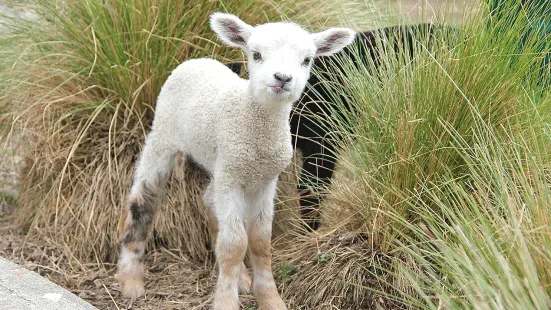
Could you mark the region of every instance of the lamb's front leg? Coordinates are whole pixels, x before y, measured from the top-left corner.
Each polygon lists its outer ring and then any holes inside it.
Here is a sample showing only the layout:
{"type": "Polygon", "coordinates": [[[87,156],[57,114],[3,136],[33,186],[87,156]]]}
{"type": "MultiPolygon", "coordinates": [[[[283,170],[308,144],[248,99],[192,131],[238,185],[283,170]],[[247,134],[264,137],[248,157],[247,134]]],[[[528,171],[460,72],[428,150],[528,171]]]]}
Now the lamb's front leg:
{"type": "MultiPolygon", "coordinates": [[[[208,227],[209,232],[211,239],[211,244],[214,248],[217,242],[218,228],[218,220],[215,215],[214,204],[214,187],[211,182],[207,187],[204,194],[204,202],[206,206],[208,227]]],[[[246,266],[242,261],[239,282],[239,294],[249,294],[250,292],[252,280],[249,275],[246,266]]]]}
{"type": "Polygon", "coordinates": [[[245,229],[243,218],[245,207],[244,194],[242,190],[238,189],[226,189],[215,186],[214,197],[215,214],[218,221],[218,233],[216,243],[216,257],[219,268],[218,279],[214,296],[213,310],[239,310],[238,285],[239,279],[243,262],[247,249],[247,235],[245,229]]]}
{"type": "Polygon", "coordinates": [[[250,207],[253,211],[247,225],[247,231],[249,243],[249,251],[250,259],[253,269],[253,276],[252,291],[256,298],[261,310],[286,310],[287,308],[278,293],[273,276],[271,262],[271,237],[274,206],[273,202],[276,190],[277,180],[275,180],[256,192],[250,207]]]}

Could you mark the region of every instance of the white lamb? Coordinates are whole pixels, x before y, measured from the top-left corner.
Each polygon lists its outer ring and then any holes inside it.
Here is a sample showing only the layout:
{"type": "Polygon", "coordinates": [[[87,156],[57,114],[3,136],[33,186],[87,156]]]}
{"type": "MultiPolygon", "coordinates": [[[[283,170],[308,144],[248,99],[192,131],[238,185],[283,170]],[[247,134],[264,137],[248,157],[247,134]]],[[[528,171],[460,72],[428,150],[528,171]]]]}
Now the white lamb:
{"type": "Polygon", "coordinates": [[[334,54],[352,42],[356,32],[346,28],[332,28],[322,32],[311,34],[294,23],[270,23],[252,27],[231,14],[213,13],[210,20],[211,26],[223,42],[231,46],[242,48],[247,54],[250,80],[241,79],[223,64],[211,59],[198,59],[186,61],[174,70],[165,83],[158,98],[154,121],[138,163],[129,201],[121,217],[121,233],[122,247],[118,268],[118,276],[124,296],[134,298],[144,295],[143,272],[143,259],[145,244],[154,214],[156,199],[170,174],[177,154],[181,153],[189,157],[210,173],[211,179],[204,193],[204,202],[212,208],[210,223],[219,271],[213,306],[216,310],[239,310],[238,288],[244,291],[253,290],[261,309],[287,309],[277,291],[271,268],[271,237],[274,195],[278,176],[290,162],[293,154],[289,121],[292,104],[298,99],[305,87],[314,57],[334,54]],[[252,282],[243,263],[248,248],[253,272],[252,282]]]}

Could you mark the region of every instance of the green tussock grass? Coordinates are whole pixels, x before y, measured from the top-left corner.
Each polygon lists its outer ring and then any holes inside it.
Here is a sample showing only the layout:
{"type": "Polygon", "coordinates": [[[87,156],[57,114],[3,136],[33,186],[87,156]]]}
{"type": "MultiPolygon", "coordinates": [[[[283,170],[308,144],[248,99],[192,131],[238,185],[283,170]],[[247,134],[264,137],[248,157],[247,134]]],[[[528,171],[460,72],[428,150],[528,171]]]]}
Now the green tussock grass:
{"type": "Polygon", "coordinates": [[[501,137],[481,122],[479,127],[475,129],[475,143],[470,143],[448,126],[450,133],[454,138],[453,145],[459,156],[464,160],[467,172],[461,179],[449,171],[423,188],[427,198],[410,200],[410,211],[418,215],[424,225],[413,225],[402,217],[396,219],[410,229],[400,242],[399,251],[405,252],[418,267],[414,271],[407,265],[399,263],[397,276],[405,278],[407,283],[415,289],[415,297],[406,294],[408,303],[413,301],[424,309],[461,309],[473,307],[477,309],[547,309],[551,304],[551,275],[549,268],[551,261],[551,212],[549,208],[551,200],[551,159],[549,151],[550,135],[543,136],[535,132],[525,132],[522,137],[501,137]],[[531,140],[540,140],[540,145],[534,144],[531,140]]]}
{"type": "Polygon", "coordinates": [[[413,58],[404,53],[397,57],[388,42],[381,39],[379,44],[386,47],[377,69],[373,61],[363,65],[344,57],[338,62],[341,68],[331,71],[332,82],[322,82],[332,89],[330,101],[336,103],[331,116],[332,141],[339,147],[339,168],[329,194],[329,200],[323,210],[328,228],[356,233],[364,237],[370,248],[386,258],[365,267],[370,276],[387,285],[365,286],[368,290],[404,307],[435,309],[547,309],[550,304],[549,266],[551,262],[549,221],[551,145],[550,118],[551,98],[548,91],[549,73],[542,69],[543,59],[548,56],[550,33],[536,31],[535,17],[543,15],[543,11],[532,13],[530,6],[519,8],[517,1],[504,1],[502,7],[493,13],[485,3],[457,29],[438,33],[430,45],[426,44],[426,35],[418,34],[413,58]]]}
{"type": "MultiPolygon", "coordinates": [[[[452,144],[453,138],[444,124],[448,124],[469,143],[474,143],[477,135],[473,130],[479,117],[491,128],[503,134],[522,135],[524,131],[548,121],[549,99],[538,83],[540,77],[537,69],[541,62],[541,53],[536,52],[539,38],[527,37],[525,49],[520,53],[518,47],[523,34],[521,25],[527,21],[520,19],[505,31],[486,28],[484,13],[480,13],[482,21],[475,20],[454,31],[445,31],[436,37],[429,49],[425,44],[414,44],[415,56],[412,60],[403,52],[397,59],[393,51],[383,55],[377,70],[373,64],[359,65],[343,58],[340,64],[343,68],[335,71],[333,80],[341,80],[345,82],[327,84],[333,91],[330,100],[336,103],[332,117],[333,134],[344,154],[341,165],[345,174],[357,174],[358,178],[349,183],[362,187],[351,189],[361,194],[351,196],[349,203],[362,215],[358,222],[368,232],[376,231],[382,247],[392,242],[395,227],[365,219],[375,215],[374,210],[385,208],[396,210],[403,206],[403,214],[408,212],[403,200],[445,172],[450,171],[459,176],[465,173],[465,163],[452,144]]],[[[418,41],[423,42],[423,35],[419,35],[418,41]]],[[[389,42],[380,41],[383,46],[389,42]]]]}

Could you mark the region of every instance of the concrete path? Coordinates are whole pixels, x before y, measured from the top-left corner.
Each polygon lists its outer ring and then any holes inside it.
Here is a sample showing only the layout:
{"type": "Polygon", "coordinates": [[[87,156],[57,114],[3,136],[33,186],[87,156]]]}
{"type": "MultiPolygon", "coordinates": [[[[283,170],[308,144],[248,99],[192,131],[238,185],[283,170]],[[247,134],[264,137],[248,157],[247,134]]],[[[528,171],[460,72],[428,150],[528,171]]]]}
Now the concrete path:
{"type": "Polygon", "coordinates": [[[98,309],[66,290],[35,273],[0,257],[0,309],[21,310],[96,310],[98,309]]]}

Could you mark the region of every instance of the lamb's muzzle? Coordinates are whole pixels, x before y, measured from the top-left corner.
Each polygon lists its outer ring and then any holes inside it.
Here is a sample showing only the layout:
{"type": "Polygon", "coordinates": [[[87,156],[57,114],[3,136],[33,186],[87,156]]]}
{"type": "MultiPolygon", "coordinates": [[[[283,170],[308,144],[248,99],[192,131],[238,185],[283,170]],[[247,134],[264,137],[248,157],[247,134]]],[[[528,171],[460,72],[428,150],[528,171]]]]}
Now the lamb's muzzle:
{"type": "Polygon", "coordinates": [[[277,177],[291,161],[292,151],[289,117],[292,103],[300,97],[310,73],[312,57],[333,54],[352,42],[355,32],[346,28],[334,28],[312,35],[294,23],[270,23],[252,27],[231,14],[215,13],[211,17],[211,27],[227,45],[243,48],[248,57],[250,80],[241,79],[223,64],[211,59],[188,60],[175,69],[164,84],[158,97],[154,121],[137,165],[130,198],[121,218],[121,252],[118,268],[118,276],[124,296],[135,298],[144,294],[143,276],[144,268],[142,260],[158,197],[172,170],[175,157],[179,153],[189,156],[210,174],[211,178],[204,195],[205,204],[210,208],[211,229],[216,247],[216,257],[219,269],[213,309],[239,310],[238,290],[252,289],[262,309],[282,310],[287,308],[278,294],[271,269],[271,235],[277,177]],[[248,248],[253,272],[252,285],[243,263],[248,248]]]}

